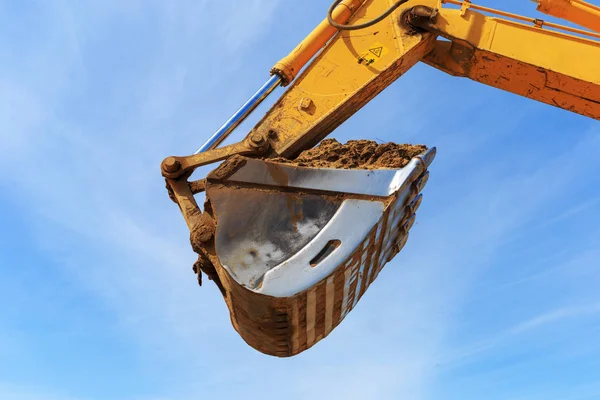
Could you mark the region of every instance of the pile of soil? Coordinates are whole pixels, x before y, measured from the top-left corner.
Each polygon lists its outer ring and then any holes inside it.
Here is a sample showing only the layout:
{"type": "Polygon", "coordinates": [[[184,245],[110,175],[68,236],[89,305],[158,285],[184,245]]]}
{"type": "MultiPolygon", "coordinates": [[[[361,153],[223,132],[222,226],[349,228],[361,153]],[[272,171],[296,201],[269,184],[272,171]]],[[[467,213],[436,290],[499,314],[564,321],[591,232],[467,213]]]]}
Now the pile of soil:
{"type": "Polygon", "coordinates": [[[275,158],[270,161],[291,164],[299,166],[346,169],[390,169],[401,168],[407,165],[412,158],[427,150],[427,146],[421,145],[399,144],[391,143],[379,144],[375,141],[365,140],[350,140],[344,145],[334,139],[325,139],[317,146],[311,149],[303,151],[298,157],[292,160],[284,158],[275,158]]]}

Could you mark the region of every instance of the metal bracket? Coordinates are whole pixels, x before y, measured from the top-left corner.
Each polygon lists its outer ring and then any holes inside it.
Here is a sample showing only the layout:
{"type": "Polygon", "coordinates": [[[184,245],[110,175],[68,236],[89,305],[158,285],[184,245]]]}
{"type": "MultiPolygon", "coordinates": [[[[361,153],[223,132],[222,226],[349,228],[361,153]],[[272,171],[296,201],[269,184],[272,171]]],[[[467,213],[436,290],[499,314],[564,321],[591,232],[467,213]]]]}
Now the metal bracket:
{"type": "Polygon", "coordinates": [[[464,17],[466,13],[472,5],[470,0],[464,0],[461,6],[461,10],[460,15],[462,17],[464,17]]]}
{"type": "Polygon", "coordinates": [[[201,166],[224,160],[234,155],[242,155],[251,156],[264,154],[270,147],[269,140],[259,133],[251,135],[241,142],[189,156],[171,156],[164,159],[161,165],[161,172],[164,177],[170,179],[177,179],[185,175],[189,175],[197,168],[201,166]]]}

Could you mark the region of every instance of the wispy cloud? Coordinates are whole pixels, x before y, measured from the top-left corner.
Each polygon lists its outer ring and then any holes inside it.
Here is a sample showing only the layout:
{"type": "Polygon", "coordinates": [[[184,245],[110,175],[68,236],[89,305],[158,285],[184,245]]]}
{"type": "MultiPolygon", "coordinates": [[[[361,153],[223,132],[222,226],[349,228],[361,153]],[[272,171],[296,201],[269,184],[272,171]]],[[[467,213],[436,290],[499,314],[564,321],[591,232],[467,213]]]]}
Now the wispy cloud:
{"type": "Polygon", "coordinates": [[[17,400],[75,400],[75,398],[68,396],[64,396],[60,394],[53,394],[53,390],[48,388],[37,388],[27,385],[23,385],[21,386],[10,383],[4,383],[0,382],[0,397],[4,399],[17,400]]]}
{"type": "Polygon", "coordinates": [[[565,307],[545,312],[539,315],[534,316],[482,340],[450,353],[442,362],[445,364],[452,366],[468,361],[469,358],[478,357],[485,351],[489,351],[499,346],[506,345],[520,335],[524,335],[551,325],[563,322],[568,319],[600,314],[600,303],[586,305],[565,307]]]}
{"type": "Polygon", "coordinates": [[[600,303],[590,305],[569,307],[557,309],[535,317],[521,323],[511,329],[509,334],[519,334],[550,324],[558,322],[565,319],[592,314],[600,313],[600,303]]]}

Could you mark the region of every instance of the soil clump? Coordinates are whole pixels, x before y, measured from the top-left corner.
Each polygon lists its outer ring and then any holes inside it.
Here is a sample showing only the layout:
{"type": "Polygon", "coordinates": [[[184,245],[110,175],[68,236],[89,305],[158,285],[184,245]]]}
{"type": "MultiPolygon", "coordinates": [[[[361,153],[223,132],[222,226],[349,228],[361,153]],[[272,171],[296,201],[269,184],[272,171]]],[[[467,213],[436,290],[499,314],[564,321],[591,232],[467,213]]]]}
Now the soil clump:
{"type": "Polygon", "coordinates": [[[405,167],[412,158],[427,150],[427,146],[419,145],[388,143],[382,144],[369,140],[350,140],[344,145],[334,139],[324,139],[316,147],[304,151],[292,160],[281,157],[270,159],[269,161],[307,167],[334,168],[339,169],[393,169],[405,167]]]}

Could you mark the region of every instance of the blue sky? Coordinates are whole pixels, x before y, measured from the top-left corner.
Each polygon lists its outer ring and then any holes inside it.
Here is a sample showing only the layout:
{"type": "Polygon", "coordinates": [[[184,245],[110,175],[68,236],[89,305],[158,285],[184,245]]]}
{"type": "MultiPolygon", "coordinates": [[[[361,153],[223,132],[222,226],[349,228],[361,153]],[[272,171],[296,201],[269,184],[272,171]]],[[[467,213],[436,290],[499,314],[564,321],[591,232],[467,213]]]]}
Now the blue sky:
{"type": "MultiPolygon", "coordinates": [[[[342,140],[363,138],[436,145],[438,152],[411,237],[404,251],[386,267],[355,309],[332,334],[309,351],[288,360],[265,356],[248,347],[231,327],[225,304],[212,283],[199,288],[190,269],[195,258],[187,240],[188,232],[176,206],[168,200],[158,166],[166,155],[192,153],[267,77],[272,64],[287,53],[322,18],[330,2],[232,1],[28,1],[0,1],[0,398],[14,400],[180,400],[193,398],[328,399],[544,399],[579,400],[600,398],[600,125],[592,120],[418,65],[330,136],[342,140]]],[[[536,16],[534,4],[523,0],[505,0],[503,9],[536,16]]],[[[239,140],[258,114],[229,141],[239,140]]]]}

